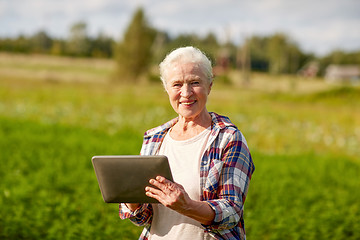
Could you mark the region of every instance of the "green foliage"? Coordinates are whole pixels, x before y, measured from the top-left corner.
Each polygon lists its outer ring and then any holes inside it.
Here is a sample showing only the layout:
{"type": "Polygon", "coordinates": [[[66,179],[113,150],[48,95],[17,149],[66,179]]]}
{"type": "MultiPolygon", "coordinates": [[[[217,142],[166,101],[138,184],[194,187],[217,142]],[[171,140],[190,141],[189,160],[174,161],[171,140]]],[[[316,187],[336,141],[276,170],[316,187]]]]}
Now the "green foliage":
{"type": "Polygon", "coordinates": [[[334,50],[334,51],[325,56],[322,57],[318,59],[318,60],[320,64],[320,70],[323,74],[325,71],[327,66],[331,64],[344,65],[357,65],[360,69],[360,51],[350,52],[339,50],[334,50]]]}
{"type": "Polygon", "coordinates": [[[32,35],[31,42],[34,53],[45,53],[49,52],[53,43],[51,37],[47,35],[48,34],[44,31],[40,31],[33,36],[32,35]]]}
{"type": "Polygon", "coordinates": [[[357,103],[359,99],[360,93],[360,89],[358,88],[354,88],[346,86],[341,86],[336,88],[329,90],[316,93],[309,96],[308,99],[313,102],[324,101],[330,101],[332,105],[333,104],[347,104],[352,105],[357,103]]]}
{"type": "Polygon", "coordinates": [[[217,83],[229,85],[231,85],[231,80],[229,76],[227,75],[219,75],[221,76],[216,76],[214,80],[217,83]]]}
{"type": "Polygon", "coordinates": [[[254,36],[249,39],[252,69],[260,71],[267,71],[273,74],[292,73],[296,73],[305,63],[305,61],[309,61],[312,57],[311,55],[307,55],[301,51],[297,44],[292,40],[291,41],[290,37],[283,33],[277,33],[272,35],[264,37],[254,36]]]}
{"type": "Polygon", "coordinates": [[[257,167],[250,186],[249,193],[245,206],[245,221],[248,238],[253,239],[335,239],[360,239],[360,209],[358,203],[360,192],[354,190],[360,187],[358,177],[360,173],[360,165],[358,161],[355,162],[341,154],[335,155],[318,155],[310,153],[303,153],[299,155],[264,155],[253,151],[253,156],[257,167]]]}
{"type": "Polygon", "coordinates": [[[140,229],[135,228],[128,222],[119,220],[117,214],[117,205],[106,205],[102,200],[90,160],[93,155],[108,154],[138,154],[138,148],[139,136],[130,130],[125,128],[114,135],[109,136],[108,134],[79,127],[69,127],[56,124],[44,124],[27,120],[18,120],[0,117],[0,145],[1,151],[0,160],[1,164],[0,177],[0,239],[7,239],[130,239],[139,234],[140,229]]]}
{"type": "Polygon", "coordinates": [[[332,64],[341,64],[339,65],[346,64],[355,64],[360,65],[360,51],[352,52],[347,52],[339,50],[336,50],[325,56],[320,60],[325,64],[323,65],[332,64]]]}
{"type": "Polygon", "coordinates": [[[20,53],[35,53],[56,55],[63,56],[86,57],[93,57],[110,58],[113,54],[112,50],[114,42],[113,39],[101,33],[100,32],[96,38],[91,37],[87,35],[87,26],[85,22],[79,22],[72,25],[69,32],[69,39],[57,39],[50,36],[44,31],[40,31],[31,36],[25,36],[21,35],[16,38],[0,38],[0,51],[20,53]]]}
{"type": "Polygon", "coordinates": [[[160,59],[157,60],[157,64],[158,63],[163,60],[166,54],[175,49],[179,47],[189,46],[193,46],[198,48],[205,52],[212,62],[215,63],[217,55],[217,53],[221,47],[216,37],[213,33],[208,33],[205,37],[201,37],[196,34],[180,34],[177,36],[171,39],[170,38],[164,43],[163,50],[163,54],[162,54],[160,59]]]}
{"type": "Polygon", "coordinates": [[[21,53],[30,53],[32,49],[31,45],[31,41],[29,41],[29,39],[23,35],[19,35],[19,36],[13,39],[9,38],[6,38],[0,39],[0,51],[16,52],[21,53]]]}
{"type": "Polygon", "coordinates": [[[139,7],[134,14],[129,26],[128,27],[121,42],[116,46],[116,56],[117,68],[115,77],[118,81],[127,82],[134,80],[138,80],[138,77],[147,72],[149,68],[151,59],[152,58],[151,47],[153,43],[155,35],[155,31],[150,27],[147,21],[143,10],[139,7]]]}
{"type": "Polygon", "coordinates": [[[97,37],[91,41],[91,56],[97,58],[108,58],[113,56],[113,47],[115,43],[113,39],[109,37],[102,33],[99,33],[97,37]]]}
{"type": "Polygon", "coordinates": [[[87,26],[85,22],[81,21],[73,24],[70,29],[70,35],[69,39],[67,43],[67,52],[72,56],[87,56],[89,53],[90,45],[89,40],[87,37],[87,26]]]}
{"type": "Polygon", "coordinates": [[[356,108],[360,107],[359,99],[360,95],[360,88],[355,88],[347,86],[335,86],[333,88],[321,91],[318,91],[314,93],[305,95],[287,95],[275,93],[268,95],[269,99],[277,101],[283,101],[300,103],[311,104],[325,104],[333,107],[337,106],[342,106],[346,105],[350,108],[356,108]]]}
{"type": "Polygon", "coordinates": [[[266,47],[267,38],[258,36],[252,36],[248,41],[250,46],[249,46],[251,54],[251,64],[252,68],[256,71],[261,71],[263,72],[268,71],[269,65],[269,63],[266,52],[267,52],[266,47]]]}

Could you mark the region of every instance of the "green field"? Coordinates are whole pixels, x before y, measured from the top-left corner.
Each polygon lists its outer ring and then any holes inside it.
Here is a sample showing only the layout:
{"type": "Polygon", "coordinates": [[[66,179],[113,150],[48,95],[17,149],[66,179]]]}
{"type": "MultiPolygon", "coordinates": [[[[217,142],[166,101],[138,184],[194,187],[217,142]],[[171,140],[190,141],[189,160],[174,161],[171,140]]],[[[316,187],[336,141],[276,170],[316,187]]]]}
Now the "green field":
{"type": "MultiPolygon", "coordinates": [[[[0,54],[0,239],[137,239],[142,229],[119,219],[117,205],[103,203],[91,163],[91,156],[102,154],[139,154],[143,132],[176,116],[160,83],[144,84],[134,86],[114,84],[107,80],[113,69],[113,61],[0,54]]],[[[238,81],[240,74],[232,73],[234,85],[227,85],[215,82],[208,104],[208,110],[229,116],[246,136],[256,166],[245,205],[245,221],[248,239],[317,239],[360,239],[360,88],[355,86],[328,85],[320,79],[302,79],[286,76],[277,77],[258,74],[252,74],[250,85],[242,86],[238,81]]]]}

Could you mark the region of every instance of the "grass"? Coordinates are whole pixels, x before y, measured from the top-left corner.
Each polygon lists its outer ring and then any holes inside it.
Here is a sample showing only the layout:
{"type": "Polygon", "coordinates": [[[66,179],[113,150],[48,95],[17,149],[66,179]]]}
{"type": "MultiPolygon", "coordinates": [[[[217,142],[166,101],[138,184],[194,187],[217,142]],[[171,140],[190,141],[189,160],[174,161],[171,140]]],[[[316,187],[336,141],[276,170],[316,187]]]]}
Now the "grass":
{"type": "Polygon", "coordinates": [[[0,73],[3,77],[10,78],[26,79],[55,82],[105,82],[109,79],[109,75],[115,66],[112,61],[107,59],[75,59],[67,57],[53,57],[41,55],[29,55],[15,54],[1,53],[0,51],[0,73]]]}
{"type": "MultiPolygon", "coordinates": [[[[135,86],[118,85],[107,81],[106,77],[96,80],[98,73],[87,73],[84,67],[97,65],[101,74],[112,72],[110,62],[100,62],[104,65],[90,60],[31,56],[5,55],[12,62],[10,67],[0,53],[0,74],[6,72],[0,81],[0,239],[138,239],[141,229],[126,221],[121,221],[118,217],[117,204],[103,204],[90,160],[92,155],[105,154],[138,154],[141,146],[143,132],[176,116],[160,83],[135,86]],[[38,73],[44,69],[54,74],[56,81],[44,78],[38,73]],[[65,78],[76,73],[81,81],[65,78]]],[[[248,239],[360,239],[359,179],[360,173],[360,89],[356,87],[347,87],[328,85],[319,80],[295,80],[288,76],[278,78],[254,74],[249,86],[234,85],[230,86],[215,83],[208,104],[208,110],[229,116],[247,138],[256,166],[245,207],[245,222],[248,239]],[[298,81],[294,89],[293,81],[298,81]]]]}

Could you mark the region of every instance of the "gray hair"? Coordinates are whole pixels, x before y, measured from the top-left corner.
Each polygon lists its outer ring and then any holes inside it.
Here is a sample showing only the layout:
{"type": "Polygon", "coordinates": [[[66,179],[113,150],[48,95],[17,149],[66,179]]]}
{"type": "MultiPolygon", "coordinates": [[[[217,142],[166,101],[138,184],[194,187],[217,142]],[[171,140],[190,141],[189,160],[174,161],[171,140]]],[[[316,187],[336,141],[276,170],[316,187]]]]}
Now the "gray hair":
{"type": "Polygon", "coordinates": [[[178,48],[169,53],[165,58],[159,65],[160,71],[160,77],[162,81],[164,86],[166,87],[166,76],[167,72],[171,66],[177,63],[193,63],[198,65],[208,79],[211,84],[213,80],[213,75],[211,62],[208,58],[202,51],[197,48],[190,46],[178,48]]]}

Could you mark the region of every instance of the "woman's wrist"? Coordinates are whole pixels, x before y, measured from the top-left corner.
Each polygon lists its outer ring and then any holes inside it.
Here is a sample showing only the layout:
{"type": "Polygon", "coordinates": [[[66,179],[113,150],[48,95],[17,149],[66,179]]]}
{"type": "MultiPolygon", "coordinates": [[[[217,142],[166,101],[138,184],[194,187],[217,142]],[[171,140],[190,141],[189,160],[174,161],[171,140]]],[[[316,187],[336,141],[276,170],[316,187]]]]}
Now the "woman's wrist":
{"type": "Polygon", "coordinates": [[[127,207],[128,208],[133,212],[140,207],[140,204],[138,203],[125,203],[125,204],[127,207]]]}
{"type": "Polygon", "coordinates": [[[205,225],[210,225],[213,221],[215,217],[215,211],[211,208],[207,202],[202,201],[198,201],[192,200],[187,209],[186,208],[183,214],[196,220],[205,225]]]}

